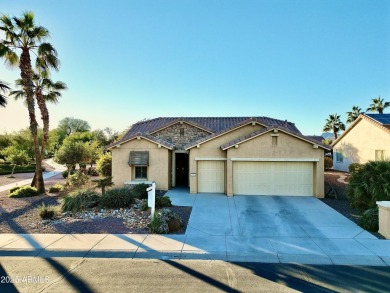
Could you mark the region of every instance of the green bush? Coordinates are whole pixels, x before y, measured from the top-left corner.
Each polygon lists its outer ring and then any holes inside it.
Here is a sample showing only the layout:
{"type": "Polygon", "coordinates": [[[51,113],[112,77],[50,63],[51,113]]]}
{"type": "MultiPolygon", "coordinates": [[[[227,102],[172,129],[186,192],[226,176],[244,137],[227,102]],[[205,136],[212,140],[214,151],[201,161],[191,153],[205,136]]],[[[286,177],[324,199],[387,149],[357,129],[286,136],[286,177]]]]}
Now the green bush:
{"type": "Polygon", "coordinates": [[[60,184],[56,184],[54,185],[49,188],[49,192],[51,193],[55,193],[59,192],[64,191],[64,186],[60,184]]]}
{"type": "Polygon", "coordinates": [[[90,167],[89,169],[88,167],[87,173],[88,175],[93,176],[99,176],[99,174],[96,169],[97,168],[90,167]]]}
{"type": "Polygon", "coordinates": [[[348,167],[350,173],[353,173],[363,168],[364,165],[363,164],[355,163],[351,163],[348,167]]]}
{"type": "Polygon", "coordinates": [[[98,194],[93,191],[89,190],[78,190],[64,197],[61,208],[63,212],[76,212],[80,211],[84,209],[91,208],[98,205],[99,204],[99,200],[100,198],[98,194]]]}
{"type": "Polygon", "coordinates": [[[79,165],[79,167],[85,169],[86,167],[86,163],[82,162],[80,162],[79,165]]]}
{"type": "Polygon", "coordinates": [[[182,226],[182,222],[180,216],[168,209],[161,209],[156,213],[149,226],[152,233],[162,234],[166,234],[170,232],[175,232],[179,230],[182,226]]]}
{"type": "Polygon", "coordinates": [[[366,210],[363,214],[361,219],[360,220],[359,225],[364,229],[370,231],[377,232],[379,228],[379,223],[378,208],[373,208],[366,210]]]}
{"type": "MultiPolygon", "coordinates": [[[[63,179],[64,177],[66,179],[68,176],[68,170],[66,170],[62,172],[63,179]]],[[[76,174],[75,173],[75,172],[72,168],[70,171],[70,175],[76,174]]]]}
{"type": "Polygon", "coordinates": [[[106,153],[106,154],[101,155],[98,161],[97,162],[96,169],[101,176],[106,177],[113,176],[111,175],[112,167],[112,157],[110,153],[106,153]]]}
{"type": "MultiPolygon", "coordinates": [[[[30,165],[20,166],[16,166],[14,172],[14,174],[19,173],[31,173],[35,172],[35,164],[28,164],[30,165]]],[[[5,164],[0,164],[0,175],[7,175],[12,173],[12,168],[13,170],[14,165],[7,163],[3,163],[5,164]]],[[[45,171],[45,169],[46,168],[42,167],[42,171],[45,171]]]]}
{"type": "Polygon", "coordinates": [[[21,188],[23,186],[16,186],[12,188],[9,190],[9,193],[12,193],[17,190],[21,188]]]}
{"type": "Polygon", "coordinates": [[[105,194],[101,196],[99,204],[101,207],[108,208],[122,208],[129,207],[133,202],[134,204],[134,198],[133,198],[129,189],[125,187],[121,188],[114,188],[109,190],[105,192],[105,194]]]}
{"type": "Polygon", "coordinates": [[[172,205],[172,203],[169,197],[167,196],[157,196],[155,199],[155,206],[156,208],[171,207],[172,205]]]}
{"type": "Polygon", "coordinates": [[[325,157],[324,160],[324,166],[325,170],[327,170],[333,168],[333,162],[332,158],[328,157],[325,157]]]}
{"type": "Polygon", "coordinates": [[[10,194],[9,197],[14,198],[20,198],[37,196],[38,194],[37,189],[34,187],[29,186],[25,186],[19,188],[10,194]]]}
{"type": "Polygon", "coordinates": [[[82,172],[79,171],[69,177],[68,180],[69,185],[72,186],[77,187],[81,187],[88,183],[89,179],[88,175],[86,175],[82,172]]]}
{"type": "Polygon", "coordinates": [[[134,185],[133,186],[131,190],[132,194],[135,198],[142,199],[146,199],[148,198],[148,194],[146,190],[146,189],[151,186],[149,184],[142,183],[134,185]]]}
{"type": "Polygon", "coordinates": [[[39,216],[43,219],[53,219],[56,214],[57,210],[58,209],[54,206],[46,206],[43,202],[42,205],[38,207],[38,212],[39,216]]]}
{"type": "Polygon", "coordinates": [[[374,162],[369,162],[351,174],[346,191],[347,198],[349,199],[351,205],[354,207],[365,209],[376,207],[376,201],[386,201],[390,200],[390,161],[376,161],[374,162]]]}

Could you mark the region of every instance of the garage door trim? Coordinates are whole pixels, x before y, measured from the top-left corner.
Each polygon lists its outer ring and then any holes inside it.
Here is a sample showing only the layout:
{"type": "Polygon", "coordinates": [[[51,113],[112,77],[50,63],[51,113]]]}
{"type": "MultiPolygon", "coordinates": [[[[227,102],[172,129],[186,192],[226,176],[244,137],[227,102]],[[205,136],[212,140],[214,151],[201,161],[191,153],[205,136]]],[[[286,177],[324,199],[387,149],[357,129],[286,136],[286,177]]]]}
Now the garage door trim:
{"type": "Polygon", "coordinates": [[[319,162],[319,158],[232,158],[229,160],[233,161],[252,162],[319,162]]]}

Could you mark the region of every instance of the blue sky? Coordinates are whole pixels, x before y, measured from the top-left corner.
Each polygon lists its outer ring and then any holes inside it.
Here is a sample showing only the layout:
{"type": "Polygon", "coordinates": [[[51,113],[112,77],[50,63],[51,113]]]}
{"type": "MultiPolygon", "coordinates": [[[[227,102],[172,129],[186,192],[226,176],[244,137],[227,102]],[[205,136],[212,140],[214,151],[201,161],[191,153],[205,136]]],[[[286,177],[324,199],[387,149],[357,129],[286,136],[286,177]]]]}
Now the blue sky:
{"type": "MultiPolygon", "coordinates": [[[[163,116],[265,116],[293,121],[303,134],[320,134],[325,120],[329,114],[337,112],[346,120],[346,113],[356,104],[366,110],[372,97],[380,96],[390,102],[390,1],[372,0],[278,0],[230,1],[226,0],[128,1],[70,0],[64,1],[34,0],[0,1],[0,12],[18,16],[24,11],[34,11],[37,23],[49,29],[51,36],[50,42],[57,48],[62,63],[60,72],[53,74],[53,79],[66,82],[69,88],[57,106],[50,106],[53,128],[64,117],[74,117],[87,120],[95,128],[111,127],[119,131],[142,119],[163,116]]],[[[10,101],[6,109],[0,109],[0,132],[17,130],[28,125],[27,114],[22,102],[10,101]]],[[[0,63],[0,79],[13,84],[19,73],[17,69],[11,70],[0,63]]]]}

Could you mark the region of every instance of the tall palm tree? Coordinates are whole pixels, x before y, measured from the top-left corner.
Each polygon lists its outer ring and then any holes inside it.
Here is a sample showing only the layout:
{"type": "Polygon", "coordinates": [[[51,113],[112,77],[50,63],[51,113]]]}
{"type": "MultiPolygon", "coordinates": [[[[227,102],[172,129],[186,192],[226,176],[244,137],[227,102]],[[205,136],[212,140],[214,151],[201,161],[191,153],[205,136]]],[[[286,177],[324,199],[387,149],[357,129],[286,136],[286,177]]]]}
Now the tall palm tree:
{"type": "MultiPolygon", "coordinates": [[[[67,89],[66,84],[60,81],[54,82],[50,79],[49,71],[45,70],[39,70],[33,74],[32,83],[33,81],[34,94],[37,101],[38,108],[40,109],[42,121],[43,121],[43,138],[41,148],[41,154],[42,160],[47,145],[49,133],[49,124],[50,120],[49,112],[47,108],[46,102],[54,103],[56,104],[61,96],[61,91],[67,89]]],[[[22,84],[22,79],[16,80],[16,85],[21,88],[21,90],[13,91],[9,94],[16,99],[25,98],[26,94],[23,89],[22,84]]]]}
{"type": "Polygon", "coordinates": [[[353,122],[357,119],[359,115],[363,113],[361,108],[357,106],[353,106],[352,109],[352,111],[346,113],[348,117],[346,122],[348,123],[352,123],[353,122]]]}
{"type": "Polygon", "coordinates": [[[0,29],[5,33],[5,39],[0,41],[0,57],[4,58],[9,65],[19,66],[23,90],[26,95],[26,102],[29,115],[30,127],[29,127],[33,138],[36,163],[35,175],[37,179],[35,185],[39,193],[44,193],[45,191],[42,173],[42,163],[37,132],[38,126],[35,111],[35,105],[33,84],[32,80],[33,76],[33,72],[31,62],[31,52],[42,57],[40,61],[38,57],[38,62],[41,67],[50,66],[57,68],[58,64],[55,62],[57,53],[51,44],[42,42],[49,36],[48,30],[44,27],[35,25],[33,12],[25,12],[20,18],[16,17],[10,17],[4,14],[0,19],[0,29]]]}
{"type": "Polygon", "coordinates": [[[340,120],[340,115],[336,114],[330,114],[328,119],[326,119],[326,123],[323,129],[323,131],[327,132],[332,131],[334,136],[334,140],[336,140],[338,136],[338,132],[341,130],[345,130],[345,125],[340,120]]]}
{"type": "Polygon", "coordinates": [[[390,102],[384,102],[384,99],[380,98],[380,95],[378,98],[374,98],[373,97],[372,102],[369,107],[366,111],[375,112],[376,110],[379,114],[383,114],[383,110],[386,108],[390,107],[390,102]]]}
{"type": "Polygon", "coordinates": [[[0,105],[1,107],[5,107],[7,103],[7,98],[3,95],[1,93],[5,93],[10,89],[7,84],[1,81],[0,80],[0,105]]]}

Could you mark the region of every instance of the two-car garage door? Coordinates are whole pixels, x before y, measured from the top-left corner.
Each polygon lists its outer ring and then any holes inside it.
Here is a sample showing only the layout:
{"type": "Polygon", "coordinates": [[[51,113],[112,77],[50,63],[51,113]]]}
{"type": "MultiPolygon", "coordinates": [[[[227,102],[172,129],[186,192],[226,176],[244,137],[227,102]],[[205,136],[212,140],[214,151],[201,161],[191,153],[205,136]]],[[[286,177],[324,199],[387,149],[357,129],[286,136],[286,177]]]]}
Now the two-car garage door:
{"type": "Polygon", "coordinates": [[[233,162],[233,193],[239,195],[286,195],[313,196],[313,162],[233,162]]]}

